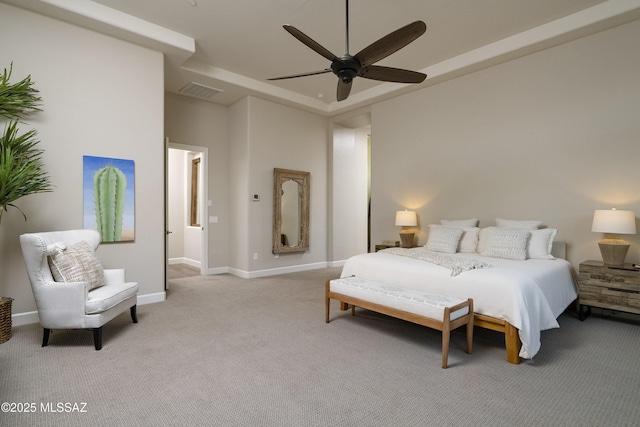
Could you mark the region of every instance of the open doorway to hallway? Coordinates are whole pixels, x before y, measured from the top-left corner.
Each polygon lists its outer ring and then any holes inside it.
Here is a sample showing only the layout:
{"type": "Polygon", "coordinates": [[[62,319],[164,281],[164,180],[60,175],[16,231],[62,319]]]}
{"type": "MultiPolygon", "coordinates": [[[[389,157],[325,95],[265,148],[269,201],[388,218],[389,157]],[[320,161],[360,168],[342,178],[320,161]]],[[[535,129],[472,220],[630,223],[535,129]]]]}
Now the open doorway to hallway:
{"type": "Polygon", "coordinates": [[[207,197],[207,148],[203,147],[167,142],[166,163],[166,249],[167,277],[165,283],[168,290],[169,279],[206,274],[208,268],[207,261],[207,197]]]}
{"type": "Polygon", "coordinates": [[[371,136],[370,116],[366,114],[346,120],[337,121],[333,123],[332,168],[332,212],[331,261],[333,266],[343,265],[346,260],[352,256],[370,251],[370,164],[371,136]]]}

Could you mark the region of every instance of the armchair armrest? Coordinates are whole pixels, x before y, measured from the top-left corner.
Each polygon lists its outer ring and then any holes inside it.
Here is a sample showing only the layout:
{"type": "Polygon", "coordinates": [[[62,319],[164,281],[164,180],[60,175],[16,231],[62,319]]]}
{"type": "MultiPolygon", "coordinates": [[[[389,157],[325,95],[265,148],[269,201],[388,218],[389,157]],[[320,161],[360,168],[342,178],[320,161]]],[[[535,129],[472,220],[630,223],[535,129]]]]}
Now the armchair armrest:
{"type": "Polygon", "coordinates": [[[48,329],[77,327],[68,323],[72,321],[75,321],[85,315],[85,302],[87,298],[88,288],[88,282],[65,282],[43,281],[34,293],[41,325],[48,329]]]}
{"type": "Polygon", "coordinates": [[[120,284],[125,283],[125,269],[104,269],[105,286],[106,285],[120,284]]]}

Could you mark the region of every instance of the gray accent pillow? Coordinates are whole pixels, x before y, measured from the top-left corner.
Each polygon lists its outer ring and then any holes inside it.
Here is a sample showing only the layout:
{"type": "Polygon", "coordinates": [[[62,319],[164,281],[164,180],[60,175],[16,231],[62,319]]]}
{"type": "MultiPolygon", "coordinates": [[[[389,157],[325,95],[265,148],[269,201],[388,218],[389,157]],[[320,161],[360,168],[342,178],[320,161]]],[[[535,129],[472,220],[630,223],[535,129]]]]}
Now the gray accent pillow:
{"type": "Polygon", "coordinates": [[[103,267],[95,255],[95,253],[86,241],[81,241],[68,247],[62,242],[52,244],[47,247],[48,263],[54,279],[57,282],[89,282],[89,290],[105,285],[105,283],[103,267]]]}

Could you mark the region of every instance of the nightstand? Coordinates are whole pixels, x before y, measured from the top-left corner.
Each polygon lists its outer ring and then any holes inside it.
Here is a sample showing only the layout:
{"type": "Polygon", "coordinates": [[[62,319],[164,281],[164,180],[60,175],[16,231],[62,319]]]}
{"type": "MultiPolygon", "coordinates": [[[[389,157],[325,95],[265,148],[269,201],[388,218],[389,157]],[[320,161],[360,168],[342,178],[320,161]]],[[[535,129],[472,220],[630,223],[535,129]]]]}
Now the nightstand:
{"type": "Polygon", "coordinates": [[[399,242],[395,242],[395,244],[394,245],[384,244],[376,244],[375,247],[375,252],[389,248],[397,247],[401,246],[399,244],[399,242]]]}
{"type": "Polygon", "coordinates": [[[596,307],[636,314],[640,314],[640,269],[634,268],[631,263],[620,266],[609,266],[600,261],[589,260],[580,264],[579,269],[578,287],[579,297],[579,314],[580,320],[584,320],[591,312],[591,307],[596,307]]]}

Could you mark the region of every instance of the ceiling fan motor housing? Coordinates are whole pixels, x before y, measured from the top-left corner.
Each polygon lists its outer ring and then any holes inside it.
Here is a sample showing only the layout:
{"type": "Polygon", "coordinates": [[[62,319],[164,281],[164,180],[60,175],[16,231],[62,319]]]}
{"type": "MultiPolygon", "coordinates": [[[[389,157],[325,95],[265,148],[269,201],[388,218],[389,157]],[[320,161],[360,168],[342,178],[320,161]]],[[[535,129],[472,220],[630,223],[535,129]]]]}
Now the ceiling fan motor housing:
{"type": "Polygon", "coordinates": [[[343,83],[350,83],[360,72],[362,66],[358,60],[354,57],[350,55],[345,55],[336,60],[331,63],[331,68],[334,74],[335,74],[341,79],[343,83]]]}

